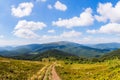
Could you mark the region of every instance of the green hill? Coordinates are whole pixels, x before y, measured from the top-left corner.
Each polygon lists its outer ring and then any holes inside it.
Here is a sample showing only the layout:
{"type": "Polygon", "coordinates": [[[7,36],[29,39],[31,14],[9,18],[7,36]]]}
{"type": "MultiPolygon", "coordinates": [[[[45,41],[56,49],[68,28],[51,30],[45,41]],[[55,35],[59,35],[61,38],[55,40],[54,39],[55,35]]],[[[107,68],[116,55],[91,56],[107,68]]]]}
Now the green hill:
{"type": "Polygon", "coordinates": [[[113,51],[104,55],[99,59],[103,60],[107,60],[111,59],[118,58],[120,59],[120,49],[113,51]]]}
{"type": "MultiPolygon", "coordinates": [[[[37,76],[51,76],[52,68],[50,68],[50,65],[55,65],[55,69],[58,75],[60,76],[61,80],[119,80],[120,78],[120,61],[119,59],[109,60],[102,62],[93,63],[89,63],[83,62],[85,63],[80,63],[76,60],[72,60],[73,59],[77,59],[77,56],[73,55],[74,54],[65,53],[61,51],[53,49],[37,54],[30,54],[26,55],[25,53],[24,57],[30,58],[36,60],[43,60],[43,62],[41,61],[31,61],[17,60],[6,58],[4,58],[0,57],[0,80],[43,80],[43,77],[39,79],[38,79],[39,77],[37,76]],[[70,60],[67,59],[70,58],[68,59],[73,58],[71,60],[70,60]],[[49,60],[53,59],[52,60],[52,61],[49,60]],[[43,69],[44,67],[44,71],[43,69]],[[67,60],[64,60],[65,59],[67,60]]],[[[119,51],[120,53],[120,50],[118,51],[114,54],[118,54],[119,51]]],[[[81,59],[84,61],[86,60],[81,59]]],[[[47,79],[50,80],[52,79],[47,79]]]]}
{"type": "Polygon", "coordinates": [[[77,56],[84,57],[93,57],[102,55],[107,52],[109,52],[109,50],[105,49],[99,49],[93,48],[86,46],[76,43],[63,41],[59,41],[61,42],[57,42],[42,44],[34,44],[26,45],[15,47],[9,50],[6,50],[0,51],[0,55],[9,57],[14,56],[22,55],[27,54],[27,55],[30,54],[36,54],[41,53],[45,51],[51,50],[52,49],[56,49],[62,51],[66,53],[69,53],[77,56]]]}
{"type": "Polygon", "coordinates": [[[78,56],[64,52],[59,50],[53,49],[49,50],[42,52],[40,52],[37,54],[32,53],[34,54],[23,54],[18,56],[14,56],[13,58],[18,59],[31,60],[39,60],[37,61],[44,59],[42,58],[47,58],[52,57],[57,59],[58,60],[62,60],[68,58],[73,58],[71,57],[78,58],[78,56]]]}
{"type": "Polygon", "coordinates": [[[120,43],[114,43],[116,42],[112,43],[104,43],[92,45],[89,46],[91,47],[101,49],[106,49],[115,50],[120,48],[120,43]]]}
{"type": "Polygon", "coordinates": [[[39,60],[43,58],[46,58],[53,57],[59,60],[68,58],[72,57],[76,57],[76,58],[78,57],[72,54],[67,53],[59,50],[53,49],[51,50],[49,50],[42,53],[40,53],[34,56],[36,57],[32,58],[35,60],[39,60]]]}
{"type": "Polygon", "coordinates": [[[83,57],[94,57],[98,55],[102,55],[107,52],[109,52],[109,50],[103,49],[98,49],[89,47],[76,43],[71,42],[59,41],[61,42],[56,42],[52,43],[44,44],[45,45],[41,47],[37,49],[36,48],[36,52],[41,52],[52,49],[57,49],[64,52],[71,53],[71,54],[83,57]]]}

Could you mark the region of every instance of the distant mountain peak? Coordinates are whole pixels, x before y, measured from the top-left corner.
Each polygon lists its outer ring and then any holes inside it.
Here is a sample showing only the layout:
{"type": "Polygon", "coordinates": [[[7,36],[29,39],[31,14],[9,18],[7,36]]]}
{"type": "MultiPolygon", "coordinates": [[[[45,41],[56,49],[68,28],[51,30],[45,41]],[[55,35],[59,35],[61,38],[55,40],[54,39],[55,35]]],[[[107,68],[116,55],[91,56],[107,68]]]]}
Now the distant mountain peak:
{"type": "Polygon", "coordinates": [[[15,55],[26,54],[30,54],[34,53],[32,54],[36,53],[35,54],[43,52],[48,50],[55,49],[62,51],[66,53],[75,54],[73,55],[82,56],[89,57],[93,57],[97,55],[100,55],[106,52],[108,52],[108,50],[103,50],[89,47],[78,43],[66,41],[57,41],[59,42],[54,42],[42,44],[31,44],[19,46],[13,48],[11,52],[9,51],[4,51],[4,54],[3,53],[2,51],[1,54],[2,55],[4,55],[5,53],[9,56],[10,55],[14,56],[15,55]]]}
{"type": "Polygon", "coordinates": [[[101,49],[109,49],[114,50],[120,48],[120,43],[114,42],[110,43],[102,43],[89,46],[91,47],[101,49]]]}
{"type": "Polygon", "coordinates": [[[56,42],[47,43],[45,44],[50,44],[63,45],[76,45],[74,46],[78,45],[76,46],[81,46],[83,45],[78,43],[67,41],[60,41],[56,42]]]}

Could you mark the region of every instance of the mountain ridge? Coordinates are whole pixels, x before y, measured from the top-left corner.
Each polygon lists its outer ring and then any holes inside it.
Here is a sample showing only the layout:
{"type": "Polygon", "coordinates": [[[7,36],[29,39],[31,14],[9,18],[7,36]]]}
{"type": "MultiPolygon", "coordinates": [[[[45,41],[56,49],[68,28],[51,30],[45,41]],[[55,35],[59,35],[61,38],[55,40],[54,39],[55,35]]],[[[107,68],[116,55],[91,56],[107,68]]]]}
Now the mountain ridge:
{"type": "Polygon", "coordinates": [[[120,43],[114,42],[110,43],[103,43],[91,45],[88,46],[91,47],[101,49],[105,49],[116,50],[120,48],[120,43]]]}
{"type": "Polygon", "coordinates": [[[23,45],[12,48],[12,50],[7,50],[4,52],[0,52],[0,55],[7,56],[5,55],[10,56],[15,56],[23,54],[38,54],[38,53],[53,49],[55,49],[68,53],[73,54],[78,56],[89,57],[93,57],[97,56],[102,55],[107,52],[109,52],[109,50],[105,49],[100,49],[94,48],[80,44],[72,42],[64,41],[58,41],[60,42],[56,42],[41,44],[33,44],[23,45]],[[1,54],[4,53],[6,54],[1,54]]]}

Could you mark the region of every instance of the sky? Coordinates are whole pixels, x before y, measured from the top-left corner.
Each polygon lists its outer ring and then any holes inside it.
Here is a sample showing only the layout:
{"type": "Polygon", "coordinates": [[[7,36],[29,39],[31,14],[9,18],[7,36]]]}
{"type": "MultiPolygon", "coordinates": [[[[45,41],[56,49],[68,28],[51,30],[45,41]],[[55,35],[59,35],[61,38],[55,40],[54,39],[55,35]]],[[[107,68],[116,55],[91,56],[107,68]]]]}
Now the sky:
{"type": "Polygon", "coordinates": [[[103,43],[116,42],[120,42],[120,0],[0,0],[0,46],[13,45],[19,45],[28,44],[39,43],[37,44],[45,43],[61,41],[67,41],[74,42],[82,44],[92,44],[103,43]]]}

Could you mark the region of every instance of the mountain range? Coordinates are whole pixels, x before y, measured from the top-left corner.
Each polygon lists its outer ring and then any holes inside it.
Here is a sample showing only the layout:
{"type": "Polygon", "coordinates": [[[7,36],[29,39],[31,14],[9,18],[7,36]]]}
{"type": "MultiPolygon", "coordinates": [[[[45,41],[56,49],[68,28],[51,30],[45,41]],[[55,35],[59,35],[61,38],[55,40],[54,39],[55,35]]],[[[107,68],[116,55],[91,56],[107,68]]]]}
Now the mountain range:
{"type": "Polygon", "coordinates": [[[89,47],[101,49],[107,49],[112,50],[116,50],[120,48],[120,43],[112,42],[114,43],[104,43],[92,45],[89,45],[89,47]]]}
{"type": "MultiPolygon", "coordinates": [[[[110,47],[108,45],[108,49],[107,47],[103,48],[99,47],[99,44],[97,48],[97,46],[98,45],[93,45],[96,46],[96,47],[91,46],[87,46],[80,44],[72,42],[65,41],[61,41],[59,42],[55,42],[43,44],[33,44],[25,45],[14,47],[8,46],[10,47],[1,47],[0,50],[0,55],[5,56],[9,56],[7,57],[12,56],[16,56],[24,54],[24,55],[27,54],[39,54],[44,52],[47,51],[54,49],[57,50],[67,53],[72,54],[77,56],[86,57],[92,57],[99,56],[111,51],[110,47]]],[[[113,47],[117,49],[119,46],[115,46],[117,47],[113,47]]],[[[116,43],[114,46],[117,45],[116,43]]],[[[103,45],[106,46],[106,44],[103,45]]]]}
{"type": "Polygon", "coordinates": [[[67,59],[73,58],[78,59],[79,57],[75,55],[68,53],[58,50],[54,49],[50,49],[52,50],[48,50],[41,53],[40,51],[38,54],[24,54],[16,56],[11,57],[11,58],[25,60],[37,60],[38,61],[43,59],[44,58],[56,58],[58,60],[64,59],[62,60],[67,59]]]}

